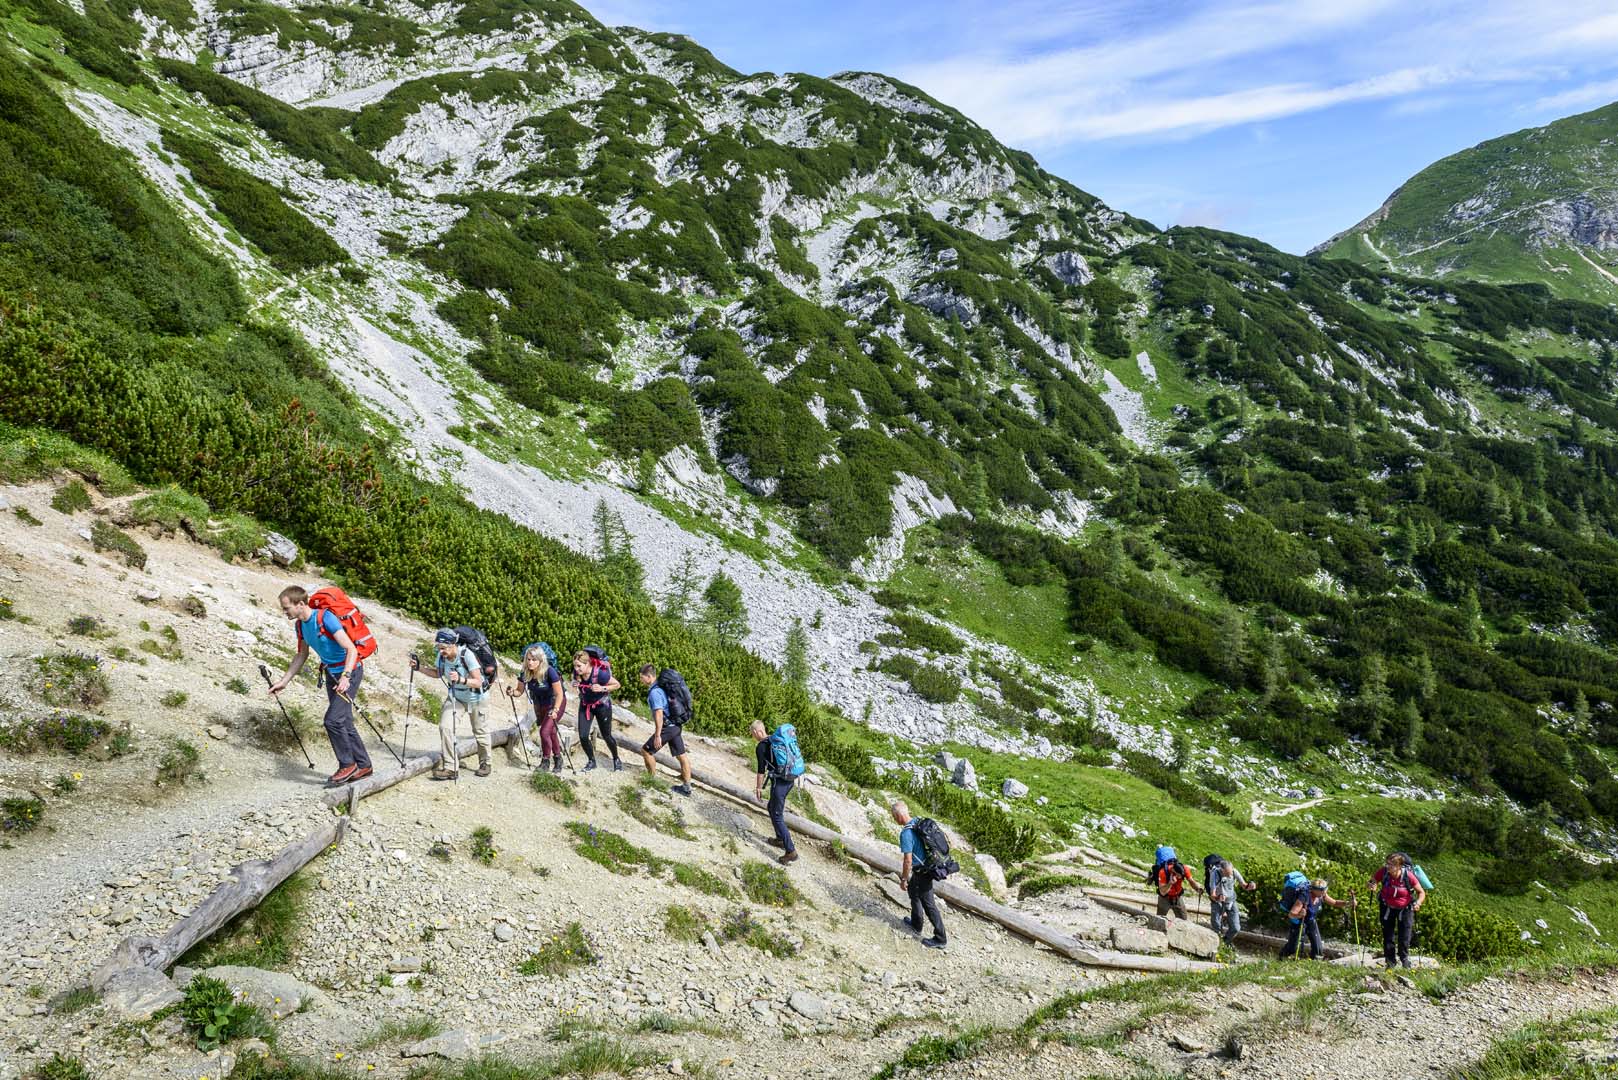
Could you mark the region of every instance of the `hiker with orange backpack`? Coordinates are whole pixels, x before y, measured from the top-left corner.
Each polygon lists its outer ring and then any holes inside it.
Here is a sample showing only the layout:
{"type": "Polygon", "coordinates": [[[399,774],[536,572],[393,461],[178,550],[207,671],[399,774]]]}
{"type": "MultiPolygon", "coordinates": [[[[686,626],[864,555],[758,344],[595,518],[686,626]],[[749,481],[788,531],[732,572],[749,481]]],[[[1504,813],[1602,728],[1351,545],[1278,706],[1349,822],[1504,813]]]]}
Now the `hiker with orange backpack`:
{"type": "Polygon", "coordinates": [[[326,587],[311,593],[299,585],[283,588],[278,599],[284,615],[293,625],[298,648],[284,676],[268,688],[271,695],[279,695],[302,670],[312,648],[320,662],[322,681],[329,699],[323,722],[339,767],[328,779],[327,786],[334,787],[366,778],[372,774],[372,763],[354,722],[353,701],[364,676],[363,661],[376,651],[376,642],[357,607],[340,588],[326,587]]]}
{"type": "Polygon", "coordinates": [[[1153,869],[1148,876],[1148,881],[1157,891],[1156,911],[1159,916],[1172,914],[1181,919],[1189,918],[1182,894],[1187,884],[1198,893],[1205,891],[1192,874],[1178,859],[1173,848],[1162,844],[1156,850],[1153,869]]]}

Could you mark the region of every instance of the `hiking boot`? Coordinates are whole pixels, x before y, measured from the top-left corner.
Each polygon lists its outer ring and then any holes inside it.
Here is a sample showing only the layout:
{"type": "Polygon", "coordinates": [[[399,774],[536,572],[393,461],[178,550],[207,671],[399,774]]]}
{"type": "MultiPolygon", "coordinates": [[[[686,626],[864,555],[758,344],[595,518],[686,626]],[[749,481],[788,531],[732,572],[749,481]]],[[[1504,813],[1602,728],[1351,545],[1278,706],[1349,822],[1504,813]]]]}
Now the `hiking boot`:
{"type": "Polygon", "coordinates": [[[373,769],[368,766],[355,769],[346,782],[351,783],[357,782],[373,775],[373,769]]]}
{"type": "Polygon", "coordinates": [[[623,767],[622,761],[618,759],[614,759],[613,764],[613,771],[615,772],[622,771],[623,767]]]}
{"type": "Polygon", "coordinates": [[[683,784],[672,786],[672,792],[686,796],[692,796],[693,792],[689,784],[683,784]]]}
{"type": "Polygon", "coordinates": [[[325,786],[332,787],[341,786],[352,779],[357,766],[352,763],[341,767],[328,778],[325,786]]]}
{"type": "Polygon", "coordinates": [[[782,865],[788,865],[797,861],[799,857],[795,851],[788,851],[779,857],[776,861],[782,865]]]}
{"type": "Polygon", "coordinates": [[[432,771],[430,779],[434,781],[451,781],[457,778],[458,772],[439,768],[432,771]]]}
{"type": "Polygon", "coordinates": [[[584,766],[584,771],[594,770],[597,766],[596,760],[592,758],[587,761],[585,768],[584,766]]]}
{"type": "Polygon", "coordinates": [[[935,949],[943,949],[947,948],[947,940],[933,936],[922,940],[923,946],[935,949]]]}
{"type": "Polygon", "coordinates": [[[560,756],[557,756],[552,759],[551,770],[554,773],[561,773],[563,770],[562,760],[560,756]]]}
{"type": "Polygon", "coordinates": [[[924,926],[919,922],[913,921],[907,916],[900,920],[912,933],[920,934],[924,926]]]}
{"type": "Polygon", "coordinates": [[[491,775],[492,769],[490,762],[484,760],[474,772],[474,776],[481,778],[485,778],[491,775]]]}
{"type": "Polygon", "coordinates": [[[786,844],[780,839],[775,837],[771,837],[766,841],[771,846],[784,849],[786,844]]]}

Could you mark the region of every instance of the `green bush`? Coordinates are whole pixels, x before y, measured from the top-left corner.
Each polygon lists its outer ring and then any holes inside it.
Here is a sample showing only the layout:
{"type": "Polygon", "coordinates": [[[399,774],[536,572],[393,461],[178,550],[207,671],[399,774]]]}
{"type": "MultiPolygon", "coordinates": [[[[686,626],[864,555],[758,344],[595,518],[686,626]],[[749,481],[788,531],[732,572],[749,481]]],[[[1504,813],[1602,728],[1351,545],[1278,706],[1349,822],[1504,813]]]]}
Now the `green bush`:
{"type": "Polygon", "coordinates": [[[726,897],[735,896],[735,891],[724,879],[702,868],[683,863],[672,863],[670,871],[675,882],[705,894],[726,897]]]}
{"type": "Polygon", "coordinates": [[[136,569],[144,569],[147,561],[147,555],[144,549],[130,536],[108,522],[98,519],[91,526],[91,540],[93,548],[98,552],[111,551],[121,556],[127,566],[136,569]]]}
{"type": "Polygon", "coordinates": [[[114,732],[112,725],[102,719],[67,713],[56,712],[48,717],[35,720],[15,719],[0,720],[0,749],[16,756],[45,751],[63,752],[79,757],[104,744],[114,732]]]}
{"type": "Polygon", "coordinates": [[[743,862],[741,869],[742,891],[754,902],[774,907],[792,907],[803,901],[802,895],[791,882],[785,871],[781,867],[756,861],[743,862]]]}
{"type": "Polygon", "coordinates": [[[717,938],[725,942],[741,942],[777,958],[787,958],[797,954],[798,948],[783,935],[772,931],[756,920],[748,910],[734,907],[726,916],[719,927],[717,938]]]}
{"type": "Polygon", "coordinates": [[[498,853],[494,845],[494,837],[493,830],[486,826],[479,826],[474,828],[471,834],[471,846],[470,851],[472,858],[486,866],[493,865],[498,853]]]}
{"type": "Polygon", "coordinates": [[[50,705],[65,706],[95,707],[105,703],[111,697],[111,687],[97,657],[74,653],[59,653],[35,658],[37,687],[39,693],[50,705]]]}
{"type": "Polygon", "coordinates": [[[1074,875],[1049,873],[1023,879],[1018,886],[1018,899],[1023,900],[1034,898],[1063,888],[1080,887],[1085,884],[1084,880],[1074,875]]]}
{"type": "Polygon", "coordinates": [[[905,645],[910,648],[946,654],[959,654],[964,646],[959,637],[946,628],[915,615],[895,613],[887,616],[886,621],[897,628],[903,635],[905,645]]]}
{"type": "Polygon", "coordinates": [[[173,690],[163,694],[160,699],[160,703],[167,708],[179,708],[185,705],[188,699],[188,695],[185,691],[173,690]]]}
{"type": "Polygon", "coordinates": [[[578,801],[575,785],[550,772],[540,769],[530,774],[529,785],[532,790],[566,807],[572,806],[578,801]]]}
{"type": "Polygon", "coordinates": [[[689,942],[700,941],[706,925],[706,921],[701,914],[691,907],[683,905],[670,905],[665,909],[664,928],[666,933],[674,939],[689,942]]]}
{"type": "Polygon", "coordinates": [[[71,514],[89,510],[92,505],[88,491],[81,480],[75,479],[60,487],[52,497],[51,508],[63,514],[71,514]]]}
{"type": "Polygon", "coordinates": [[[934,704],[947,704],[956,701],[960,693],[960,680],[956,675],[948,671],[928,665],[918,665],[910,678],[911,687],[922,699],[934,704]]]}
{"type": "Polygon", "coordinates": [[[65,1056],[59,1052],[54,1052],[51,1058],[41,1064],[33,1075],[39,1080],[92,1080],[92,1075],[86,1066],[76,1057],[65,1056]]]}
{"type": "Polygon", "coordinates": [[[181,785],[194,781],[199,782],[206,778],[200,768],[201,756],[200,750],[192,743],[185,739],[173,738],[168,743],[156,766],[156,782],[158,786],[181,785]]]}
{"type": "Polygon", "coordinates": [[[590,966],[599,962],[600,958],[579,922],[575,921],[569,923],[563,931],[551,937],[519,964],[519,974],[555,977],[567,973],[575,968],[590,966]]]}
{"type": "Polygon", "coordinates": [[[195,975],[185,987],[183,999],[179,1006],[179,1016],[195,1038],[199,1049],[210,1050],[236,1038],[259,1036],[268,1032],[269,1028],[261,1013],[253,1006],[238,999],[229,986],[220,980],[204,975],[195,975]]]}
{"type": "Polygon", "coordinates": [[[45,812],[45,803],[37,795],[7,797],[0,800],[0,830],[9,833],[24,833],[33,831],[42,823],[45,812]]]}

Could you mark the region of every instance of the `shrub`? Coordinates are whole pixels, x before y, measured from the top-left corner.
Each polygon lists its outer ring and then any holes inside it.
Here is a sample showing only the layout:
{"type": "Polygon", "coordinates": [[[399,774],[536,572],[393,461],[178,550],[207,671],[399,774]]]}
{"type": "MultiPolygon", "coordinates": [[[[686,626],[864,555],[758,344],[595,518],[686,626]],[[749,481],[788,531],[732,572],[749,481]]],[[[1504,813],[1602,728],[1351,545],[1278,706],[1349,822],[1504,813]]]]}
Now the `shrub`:
{"type": "Polygon", "coordinates": [[[188,740],[176,738],[169,741],[156,766],[156,782],[158,786],[181,785],[194,781],[199,782],[206,778],[200,768],[201,754],[198,748],[188,740]]]}
{"type": "Polygon", "coordinates": [[[663,862],[649,851],[631,843],[615,833],[579,822],[568,822],[565,827],[574,838],[575,848],[580,855],[618,874],[632,874],[636,866],[643,866],[654,873],[661,869],[663,862]]]}
{"type": "Polygon", "coordinates": [[[25,525],[33,527],[43,526],[43,522],[26,507],[20,505],[13,508],[13,515],[25,525]]]}
{"type": "Polygon", "coordinates": [[[928,651],[957,655],[964,647],[960,638],[946,628],[915,615],[900,613],[887,615],[886,621],[900,631],[908,647],[928,651]]]}
{"type": "Polygon", "coordinates": [[[106,521],[98,519],[91,525],[91,543],[96,552],[111,551],[121,556],[127,566],[136,569],[144,569],[147,559],[146,551],[129,535],[106,521]]]}
{"type": "Polygon", "coordinates": [[[6,797],[0,800],[0,830],[9,833],[24,833],[33,831],[41,824],[45,811],[45,802],[36,795],[6,797]]]}
{"type": "Polygon", "coordinates": [[[35,720],[0,721],[0,750],[20,755],[43,751],[54,751],[80,756],[97,747],[113,733],[112,725],[102,719],[57,712],[48,717],[35,720]]]}
{"type": "Polygon", "coordinates": [[[1018,899],[1023,900],[1034,898],[1063,888],[1083,886],[1084,880],[1074,875],[1060,874],[1043,874],[1023,879],[1018,888],[1018,899]]]}
{"type": "Polygon", "coordinates": [[[247,695],[250,691],[249,685],[245,680],[239,676],[233,676],[224,684],[224,688],[228,691],[240,695],[247,695]]]}
{"type": "Polygon", "coordinates": [[[742,891],[755,902],[769,906],[786,908],[797,904],[804,899],[781,867],[761,862],[750,861],[743,864],[741,871],[742,891]]]}
{"type": "Polygon", "coordinates": [[[577,801],[577,794],[573,784],[550,772],[540,769],[530,774],[529,785],[532,790],[566,807],[572,807],[577,801]]]}
{"type": "Polygon", "coordinates": [[[210,1050],[235,1038],[256,1036],[268,1032],[268,1025],[256,1008],[240,1000],[223,981],[204,975],[195,975],[186,987],[178,1010],[182,1020],[195,1037],[199,1049],[210,1050]]]}
{"type": "Polygon", "coordinates": [[[702,868],[683,863],[673,863],[671,867],[672,876],[676,883],[708,895],[728,897],[734,896],[735,892],[728,883],[716,875],[702,868]]]}
{"type": "Polygon", "coordinates": [[[471,854],[474,859],[486,866],[492,865],[497,857],[497,851],[494,845],[494,835],[492,829],[486,826],[477,826],[471,833],[471,854]]]}
{"type": "Polygon", "coordinates": [[[575,968],[596,964],[600,959],[579,921],[569,923],[561,933],[554,935],[519,964],[518,971],[524,975],[540,975],[552,977],[562,975],[575,968]]]}
{"type": "Polygon", "coordinates": [[[783,935],[776,933],[757,921],[747,909],[733,908],[725,917],[716,936],[726,943],[740,941],[777,958],[784,958],[796,955],[798,948],[783,935]]]}
{"type": "Polygon", "coordinates": [[[76,636],[99,637],[104,634],[104,626],[98,618],[90,615],[78,615],[70,618],[66,628],[68,633],[76,636]]]}
{"type": "Polygon", "coordinates": [[[188,699],[188,694],[184,691],[172,690],[163,694],[160,699],[160,703],[167,708],[179,708],[185,705],[188,699]]]}
{"type": "Polygon", "coordinates": [[[674,939],[689,942],[700,941],[705,925],[705,921],[699,912],[689,906],[681,905],[670,905],[665,910],[664,929],[674,939]]]}
{"type": "Polygon", "coordinates": [[[39,1066],[34,1075],[40,1080],[92,1080],[92,1075],[84,1064],[78,1058],[65,1056],[55,1051],[50,1058],[39,1066]]]}
{"type": "Polygon", "coordinates": [[[40,694],[48,703],[58,706],[76,705],[86,707],[95,707],[107,701],[111,693],[110,683],[101,669],[98,658],[78,653],[61,653],[35,658],[40,694]]]}
{"type": "Polygon", "coordinates": [[[10,598],[4,597],[0,597],[0,621],[6,621],[15,620],[19,618],[13,602],[10,598]]]}
{"type": "Polygon", "coordinates": [[[81,480],[74,479],[60,487],[54,494],[50,506],[55,510],[64,514],[71,514],[89,510],[92,505],[88,491],[81,480]]]}
{"type": "Polygon", "coordinates": [[[956,701],[960,692],[960,684],[957,676],[945,670],[927,665],[919,665],[910,677],[911,688],[924,700],[934,704],[947,704],[956,701]]]}
{"type": "Polygon", "coordinates": [[[61,773],[51,780],[50,785],[51,791],[59,797],[71,794],[79,788],[82,780],[82,774],[76,773],[61,773]]]}

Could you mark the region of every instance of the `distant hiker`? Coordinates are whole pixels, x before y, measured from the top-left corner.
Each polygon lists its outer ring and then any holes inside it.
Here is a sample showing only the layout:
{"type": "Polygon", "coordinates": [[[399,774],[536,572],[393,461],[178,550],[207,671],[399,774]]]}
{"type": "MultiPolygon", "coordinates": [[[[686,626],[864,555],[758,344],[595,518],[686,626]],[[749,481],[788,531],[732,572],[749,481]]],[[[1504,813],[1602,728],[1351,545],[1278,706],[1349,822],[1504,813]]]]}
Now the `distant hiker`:
{"type": "Polygon", "coordinates": [[[906,804],[900,800],[891,806],[892,817],[901,827],[899,842],[901,856],[900,882],[910,900],[911,912],[906,924],[919,935],[923,929],[923,912],[932,927],[934,935],[921,941],[924,946],[941,949],[947,947],[947,937],[933,892],[936,879],[930,865],[930,854],[922,826],[937,826],[928,819],[913,820],[906,804]]]}
{"type": "Polygon", "coordinates": [[[297,651],[283,677],[269,688],[271,695],[279,695],[301,671],[312,648],[321,664],[321,680],[329,699],[323,722],[339,767],[328,779],[327,786],[340,786],[372,775],[372,762],[354,723],[353,702],[363,679],[363,658],[375,652],[376,643],[357,608],[342,590],[331,586],[311,593],[298,585],[282,589],[278,599],[284,615],[293,625],[297,640],[297,651]]]}
{"type": "Polygon", "coordinates": [[[1426,892],[1407,854],[1396,852],[1389,855],[1384,866],[1376,871],[1370,882],[1371,888],[1378,890],[1385,965],[1391,969],[1396,963],[1405,968],[1410,968],[1409,952],[1414,926],[1414,915],[1426,901],[1426,892]]]}
{"type": "Polygon", "coordinates": [[[755,799],[762,799],[765,780],[770,781],[769,813],[776,836],[770,842],[784,851],[777,861],[785,865],[797,861],[799,857],[785,819],[785,803],[798,777],[804,770],[802,756],[798,749],[794,730],[790,724],[784,725],[773,735],[769,734],[763,721],[753,720],[750,730],[756,742],[755,799]]]}
{"type": "Polygon", "coordinates": [[[575,654],[573,664],[579,698],[577,719],[580,742],[587,759],[586,771],[596,768],[591,724],[597,727],[611,754],[614,772],[622,769],[617,743],[612,732],[612,703],[610,694],[622,686],[613,676],[610,663],[604,651],[598,647],[588,646],[575,654]]]}
{"type": "Polygon", "coordinates": [[[1183,897],[1184,889],[1189,886],[1200,894],[1203,890],[1189,870],[1178,860],[1174,848],[1161,844],[1156,850],[1153,867],[1147,879],[1157,892],[1156,912],[1158,916],[1165,916],[1171,913],[1181,919],[1189,919],[1183,897]]]}
{"type": "MultiPolygon", "coordinates": [[[[434,781],[457,780],[459,767],[457,711],[466,713],[476,744],[479,763],[475,776],[486,777],[491,773],[491,745],[484,708],[487,689],[480,660],[471,649],[463,645],[457,630],[441,629],[434,634],[437,656],[434,669],[424,673],[445,681],[447,691],[440,715],[441,763],[430,776],[434,781]]],[[[411,655],[411,670],[422,671],[418,657],[411,655]]]]}
{"type": "Polygon", "coordinates": [[[688,796],[692,795],[690,757],[683,740],[683,726],[691,714],[690,696],[683,677],[673,669],[664,669],[660,672],[656,665],[647,662],[640,670],[640,682],[648,688],[647,704],[652,718],[653,734],[640,749],[649,775],[656,775],[655,752],[666,743],[680,764],[681,782],[672,789],[677,793],[688,796]]]}
{"type": "Polygon", "coordinates": [[[1221,936],[1227,944],[1233,942],[1241,928],[1241,918],[1236,895],[1237,891],[1256,891],[1257,886],[1243,878],[1229,860],[1216,856],[1209,856],[1204,862],[1207,878],[1206,885],[1210,903],[1212,929],[1221,936]]]}
{"type": "Polygon", "coordinates": [[[1320,959],[1324,952],[1324,944],[1318,924],[1318,915],[1322,905],[1337,908],[1354,905],[1354,900],[1339,900],[1329,896],[1327,882],[1323,879],[1308,881],[1300,871],[1288,873],[1283,889],[1282,903],[1290,924],[1289,936],[1280,953],[1280,959],[1300,958],[1303,938],[1307,936],[1311,952],[1311,959],[1320,959]]]}
{"type": "Polygon", "coordinates": [[[541,769],[549,762],[553,772],[560,773],[562,769],[561,745],[558,735],[558,724],[566,708],[567,696],[554,653],[548,644],[540,642],[528,646],[524,651],[523,660],[518,672],[516,686],[508,687],[507,694],[514,698],[526,693],[532,705],[541,753],[541,769]]]}

